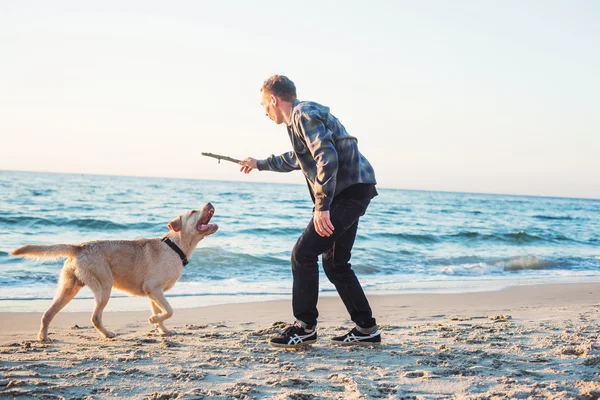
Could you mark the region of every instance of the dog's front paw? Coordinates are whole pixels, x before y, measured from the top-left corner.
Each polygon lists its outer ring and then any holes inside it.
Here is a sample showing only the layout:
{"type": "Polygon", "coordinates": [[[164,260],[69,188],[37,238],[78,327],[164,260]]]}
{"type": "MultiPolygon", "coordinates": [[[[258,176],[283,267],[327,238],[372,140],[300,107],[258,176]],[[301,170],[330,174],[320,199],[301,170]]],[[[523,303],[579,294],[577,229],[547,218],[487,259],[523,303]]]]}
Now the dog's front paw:
{"type": "Polygon", "coordinates": [[[42,342],[52,341],[51,340],[48,336],[48,330],[43,328],[39,330],[38,336],[38,340],[42,342]]]}
{"type": "Polygon", "coordinates": [[[112,332],[108,331],[107,330],[105,334],[104,332],[104,335],[105,337],[110,339],[116,337],[116,334],[112,332]]]}
{"type": "Polygon", "coordinates": [[[158,319],[159,318],[155,315],[150,317],[149,318],[148,320],[150,324],[155,324],[159,322],[158,319]]]}
{"type": "Polygon", "coordinates": [[[168,336],[177,335],[178,332],[174,330],[168,329],[164,328],[166,329],[162,329],[161,332],[163,336],[168,336]]]}

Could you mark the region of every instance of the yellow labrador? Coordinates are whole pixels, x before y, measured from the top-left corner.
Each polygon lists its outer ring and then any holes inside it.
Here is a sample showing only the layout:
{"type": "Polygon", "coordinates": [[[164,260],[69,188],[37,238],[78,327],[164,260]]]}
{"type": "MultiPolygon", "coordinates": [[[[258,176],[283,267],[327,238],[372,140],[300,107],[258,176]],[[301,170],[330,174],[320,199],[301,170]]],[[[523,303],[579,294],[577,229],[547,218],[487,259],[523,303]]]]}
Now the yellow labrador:
{"type": "Polygon", "coordinates": [[[91,320],[95,328],[108,339],[116,335],[107,330],[102,323],[102,313],[109,299],[112,287],[134,295],[149,297],[152,311],[149,323],[154,324],[164,334],[172,334],[176,332],[165,328],[163,321],[171,317],[174,311],[165,298],[164,292],[170,289],[178,280],[188,259],[199,242],[207,236],[217,231],[218,225],[209,223],[214,213],[214,208],[209,202],[199,210],[190,210],[167,224],[170,230],[163,238],[143,239],[128,241],[105,240],[88,242],[77,245],[62,244],[45,246],[41,245],[27,245],[14,250],[10,255],[44,259],[67,257],[61,272],[57,294],[51,306],[43,315],[38,339],[44,341],[48,339],[48,327],[55,315],[70,302],[83,286],[89,286],[95,298],[95,306],[91,320]]]}

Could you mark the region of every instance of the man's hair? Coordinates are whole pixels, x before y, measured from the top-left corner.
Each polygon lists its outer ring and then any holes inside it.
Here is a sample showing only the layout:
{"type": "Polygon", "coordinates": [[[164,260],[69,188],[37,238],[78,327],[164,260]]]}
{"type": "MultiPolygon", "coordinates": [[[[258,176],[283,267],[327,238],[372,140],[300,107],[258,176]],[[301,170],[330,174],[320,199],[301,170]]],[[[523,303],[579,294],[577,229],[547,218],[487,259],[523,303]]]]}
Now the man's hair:
{"type": "Polygon", "coordinates": [[[264,82],[262,86],[261,91],[271,94],[280,98],[286,101],[291,102],[296,99],[296,88],[294,84],[290,79],[285,76],[281,75],[273,75],[264,82]]]}

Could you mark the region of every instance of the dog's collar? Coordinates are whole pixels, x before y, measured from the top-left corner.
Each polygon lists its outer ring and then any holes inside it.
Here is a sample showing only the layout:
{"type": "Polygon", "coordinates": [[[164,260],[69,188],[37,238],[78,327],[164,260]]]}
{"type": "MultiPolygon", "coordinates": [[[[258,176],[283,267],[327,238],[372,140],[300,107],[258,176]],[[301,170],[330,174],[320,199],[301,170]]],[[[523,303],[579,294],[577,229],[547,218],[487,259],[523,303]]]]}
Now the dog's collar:
{"type": "Polygon", "coordinates": [[[180,257],[184,266],[186,266],[189,262],[187,258],[181,249],[172,241],[167,237],[164,237],[160,240],[164,242],[176,252],[180,257]]]}

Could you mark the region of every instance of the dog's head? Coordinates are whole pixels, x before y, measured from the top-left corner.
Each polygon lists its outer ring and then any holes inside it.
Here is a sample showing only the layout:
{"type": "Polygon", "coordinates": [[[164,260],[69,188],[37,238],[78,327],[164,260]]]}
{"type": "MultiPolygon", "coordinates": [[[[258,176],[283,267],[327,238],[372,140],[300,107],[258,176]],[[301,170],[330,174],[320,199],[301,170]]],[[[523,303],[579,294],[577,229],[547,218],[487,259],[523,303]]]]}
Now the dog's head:
{"type": "Polygon", "coordinates": [[[172,231],[181,232],[181,236],[186,235],[200,237],[200,239],[212,234],[218,230],[218,225],[209,223],[214,214],[215,209],[212,204],[208,203],[199,210],[191,210],[181,215],[175,219],[169,222],[168,226],[172,231]]]}

